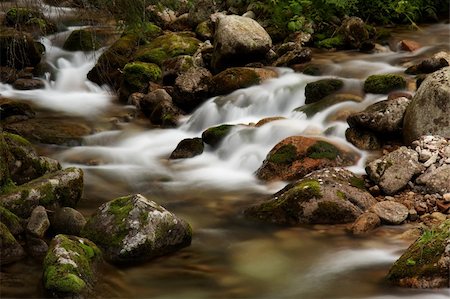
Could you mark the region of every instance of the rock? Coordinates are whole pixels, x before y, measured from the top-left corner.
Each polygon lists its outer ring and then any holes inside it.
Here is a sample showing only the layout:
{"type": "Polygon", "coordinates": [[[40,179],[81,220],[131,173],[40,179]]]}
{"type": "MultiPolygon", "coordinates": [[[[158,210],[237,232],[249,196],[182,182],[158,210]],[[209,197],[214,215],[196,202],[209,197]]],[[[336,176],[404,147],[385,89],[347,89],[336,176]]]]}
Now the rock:
{"type": "Polygon", "coordinates": [[[375,132],[383,136],[385,135],[400,134],[402,129],[404,114],[410,102],[410,100],[404,97],[400,97],[392,100],[387,100],[378,102],[369,106],[363,111],[351,114],[347,119],[347,121],[351,128],[355,128],[359,129],[368,130],[375,132]]]}
{"type": "Polygon", "coordinates": [[[162,74],[164,84],[169,85],[173,85],[177,77],[186,72],[192,67],[194,67],[194,60],[192,56],[185,55],[181,55],[176,57],[165,60],[162,65],[163,75],[162,74]]]}
{"type": "Polygon", "coordinates": [[[25,139],[16,134],[6,133],[1,134],[5,141],[5,148],[4,150],[8,152],[7,156],[7,165],[9,173],[9,178],[16,184],[21,185],[48,173],[56,171],[61,169],[59,162],[51,158],[38,156],[33,146],[25,139]]]}
{"type": "Polygon", "coordinates": [[[51,229],[54,233],[59,234],[75,235],[79,235],[82,229],[86,223],[86,220],[82,214],[76,210],[72,208],[68,207],[63,207],[63,208],[56,210],[54,214],[50,217],[51,229]]]}
{"type": "Polygon", "coordinates": [[[15,262],[25,257],[25,252],[22,247],[17,241],[8,229],[4,224],[0,222],[0,265],[3,265],[15,262]]]}
{"type": "Polygon", "coordinates": [[[327,108],[339,103],[345,102],[347,101],[360,102],[363,100],[362,97],[356,95],[344,93],[339,93],[337,94],[331,94],[327,96],[316,102],[304,105],[295,109],[294,111],[301,112],[305,113],[307,117],[311,117],[315,115],[315,114],[324,110],[327,108]]]}
{"type": "Polygon", "coordinates": [[[211,21],[209,19],[198,24],[195,30],[195,32],[199,39],[203,41],[210,40],[212,40],[214,35],[214,27],[211,21]]]}
{"type": "Polygon", "coordinates": [[[0,195],[0,204],[17,215],[25,218],[29,217],[36,206],[41,205],[49,209],[52,209],[59,206],[75,206],[81,197],[83,186],[83,174],[81,169],[77,168],[69,168],[48,174],[23,185],[9,188],[0,195]]]}
{"type": "Polygon", "coordinates": [[[264,181],[279,180],[289,181],[296,180],[315,170],[327,167],[342,166],[353,164],[355,157],[351,157],[351,154],[326,141],[322,140],[298,136],[293,136],[285,139],[278,143],[268,154],[261,167],[256,172],[257,178],[264,181]]]}
{"type": "Polygon", "coordinates": [[[337,31],[338,35],[342,36],[346,46],[353,49],[357,49],[361,47],[361,45],[369,39],[369,34],[365,24],[363,20],[357,17],[348,17],[342,21],[341,25],[337,31]]]}
{"type": "Polygon", "coordinates": [[[268,33],[254,20],[249,18],[233,15],[223,16],[217,22],[214,37],[214,51],[212,59],[212,66],[217,72],[231,66],[241,66],[248,63],[262,60],[272,46],[272,42],[268,33]]]}
{"type": "Polygon", "coordinates": [[[316,47],[320,48],[331,49],[340,49],[345,48],[345,42],[344,37],[340,34],[335,36],[321,40],[315,43],[316,47]]]}
{"type": "Polygon", "coordinates": [[[442,195],[446,193],[450,192],[450,164],[445,164],[441,166],[436,168],[430,168],[416,179],[415,183],[424,187],[426,191],[432,194],[434,193],[438,193],[442,195]]]}
{"type": "Polygon", "coordinates": [[[171,154],[169,159],[180,159],[191,158],[195,156],[199,155],[203,153],[204,147],[203,140],[200,138],[188,138],[190,139],[185,139],[180,142],[177,146],[176,148],[171,154]]]}
{"type": "Polygon", "coordinates": [[[203,102],[210,97],[209,81],[213,75],[206,68],[196,67],[190,67],[187,71],[176,78],[174,86],[173,101],[176,105],[185,111],[190,112],[203,102]]]}
{"type": "Polygon", "coordinates": [[[411,74],[415,75],[420,74],[427,74],[432,73],[445,67],[449,66],[449,62],[444,58],[433,58],[433,57],[424,60],[417,64],[410,67],[406,70],[405,71],[406,74],[411,74]]]}
{"type": "Polygon", "coordinates": [[[295,49],[284,54],[276,60],[273,64],[274,66],[279,67],[285,66],[288,67],[298,64],[306,63],[307,62],[311,61],[312,57],[312,53],[310,49],[308,48],[298,48],[300,49],[295,49]]]}
{"type": "Polygon", "coordinates": [[[338,79],[324,79],[309,83],[305,86],[305,104],[310,104],[316,102],[337,91],[343,87],[343,81],[338,79]]]}
{"type": "Polygon", "coordinates": [[[364,150],[376,150],[381,148],[382,144],[381,140],[371,131],[352,128],[351,127],[346,130],[345,135],[347,141],[348,141],[358,148],[364,150]]]}
{"type": "Polygon", "coordinates": [[[47,215],[45,207],[41,206],[36,206],[33,210],[29,219],[28,222],[26,229],[28,233],[38,238],[43,238],[46,232],[50,225],[50,222],[47,215]]]}
{"type": "Polygon", "coordinates": [[[4,224],[8,229],[12,235],[17,235],[22,233],[23,232],[22,219],[21,219],[16,215],[7,209],[1,206],[0,207],[0,222],[4,224]]]}
{"type": "Polygon", "coordinates": [[[6,66],[11,67],[17,69],[21,69],[27,66],[36,66],[40,62],[41,58],[41,53],[30,35],[24,32],[22,32],[12,29],[4,29],[0,34],[0,66],[6,66]]]}
{"type": "Polygon", "coordinates": [[[255,127],[260,127],[266,124],[274,121],[286,119],[285,117],[277,116],[273,117],[270,117],[264,118],[258,121],[255,125],[255,127]]]}
{"type": "Polygon", "coordinates": [[[401,40],[398,44],[398,46],[399,50],[404,51],[412,52],[417,50],[422,47],[421,46],[418,42],[410,40],[401,40]]]}
{"type": "Polygon", "coordinates": [[[355,221],[350,228],[350,232],[351,231],[353,235],[360,235],[365,234],[373,230],[379,226],[380,226],[381,222],[380,218],[376,213],[370,212],[366,212],[362,214],[355,220],[355,221]]]}
{"type": "Polygon", "coordinates": [[[55,236],[50,244],[48,252],[44,259],[43,268],[44,268],[43,279],[44,287],[52,296],[60,298],[78,298],[83,297],[92,290],[96,279],[95,274],[95,267],[100,263],[102,255],[98,247],[93,243],[86,239],[74,236],[69,236],[60,234],[55,236]]]}
{"type": "Polygon", "coordinates": [[[401,146],[400,148],[376,160],[369,163],[366,168],[366,171],[370,179],[378,185],[384,193],[391,195],[404,188],[412,178],[413,176],[418,174],[423,170],[423,166],[418,161],[418,155],[416,151],[401,146]]]}
{"type": "Polygon", "coordinates": [[[0,122],[6,122],[26,119],[35,117],[35,113],[29,104],[24,102],[17,101],[12,99],[4,98],[0,98],[0,105],[1,117],[0,122]]]}
{"type": "Polygon", "coordinates": [[[57,27],[55,23],[44,16],[44,14],[38,10],[34,8],[28,7],[14,7],[9,9],[6,13],[5,18],[5,25],[12,27],[21,31],[25,31],[30,33],[37,37],[57,32],[57,27]]]}
{"type": "Polygon", "coordinates": [[[446,138],[450,138],[450,120],[448,116],[450,113],[450,67],[446,67],[429,75],[418,89],[406,111],[403,126],[403,133],[405,142],[409,143],[417,139],[423,135],[439,135],[446,138]]]}
{"type": "Polygon", "coordinates": [[[202,133],[202,138],[203,142],[211,146],[212,147],[217,147],[220,143],[231,131],[231,129],[235,126],[233,125],[224,124],[218,126],[209,128],[202,133]]]}
{"type": "Polygon", "coordinates": [[[35,143],[53,144],[73,146],[81,145],[84,136],[91,134],[91,129],[85,125],[79,122],[49,118],[41,118],[37,119],[31,119],[4,125],[4,130],[19,135],[35,143]]]}
{"type": "Polygon", "coordinates": [[[406,88],[406,81],[401,75],[391,74],[383,74],[381,75],[372,75],[367,78],[364,83],[364,92],[368,93],[383,94],[387,94],[392,91],[399,89],[403,89],[406,88]]]}
{"type": "Polygon", "coordinates": [[[163,6],[164,5],[148,5],[150,6],[146,7],[145,12],[149,20],[153,22],[158,26],[164,28],[166,28],[173,22],[177,19],[176,13],[171,9],[163,6]]]}
{"type": "Polygon", "coordinates": [[[151,92],[144,96],[139,102],[139,107],[146,117],[149,118],[152,123],[157,125],[161,125],[165,127],[173,127],[177,125],[178,118],[181,113],[179,109],[175,107],[172,101],[172,97],[163,89],[158,89],[151,92]]]}
{"type": "Polygon", "coordinates": [[[84,28],[72,31],[64,43],[63,48],[68,51],[93,51],[99,49],[101,46],[96,33],[92,28],[84,28]]]}
{"type": "Polygon", "coordinates": [[[221,1],[201,0],[196,0],[195,5],[192,5],[189,10],[188,16],[190,23],[195,25],[199,23],[209,19],[211,15],[212,15],[220,11],[220,6],[222,5],[221,1]]]}
{"type": "Polygon", "coordinates": [[[123,80],[120,87],[120,99],[125,103],[128,99],[129,95],[135,92],[144,92],[148,87],[150,82],[156,82],[160,80],[162,76],[162,72],[159,66],[153,63],[137,62],[132,62],[126,64],[123,69],[123,80]]]}
{"type": "Polygon", "coordinates": [[[372,205],[377,201],[366,191],[359,187],[365,183],[348,170],[336,168],[328,168],[312,172],[299,181],[289,185],[282,190],[272,196],[272,198],[260,204],[249,208],[244,211],[245,215],[249,218],[272,223],[285,225],[308,224],[329,224],[348,223],[353,221],[372,205]]]}
{"type": "Polygon", "coordinates": [[[392,201],[383,201],[377,203],[370,208],[370,211],[376,214],[380,218],[383,223],[397,225],[401,223],[406,220],[409,214],[409,209],[400,203],[392,201]]]}
{"type": "Polygon", "coordinates": [[[82,235],[92,240],[103,249],[107,259],[113,262],[123,263],[128,262],[137,262],[150,259],[158,256],[167,254],[189,245],[191,241],[192,233],[190,226],[186,222],[152,201],[138,194],[115,199],[100,206],[97,211],[88,221],[82,232],[82,235]]]}
{"type": "Polygon", "coordinates": [[[387,278],[389,282],[397,286],[413,288],[448,288],[449,284],[450,252],[450,220],[448,220],[432,230],[426,230],[421,237],[416,240],[394,264],[389,271],[387,278]]]}
{"type": "Polygon", "coordinates": [[[154,63],[161,66],[166,59],[172,58],[181,55],[193,55],[200,46],[201,42],[189,33],[183,32],[179,33],[167,33],[152,40],[147,44],[141,47],[139,47],[134,56],[135,61],[154,63]]]}
{"type": "Polygon", "coordinates": [[[45,241],[39,238],[31,236],[32,235],[27,235],[26,241],[26,245],[28,253],[35,258],[40,259],[38,260],[43,260],[45,256],[47,253],[49,247],[45,241]]]}
{"type": "Polygon", "coordinates": [[[10,67],[4,66],[0,66],[0,82],[10,84],[17,80],[17,73],[16,69],[10,67]]]}
{"type": "Polygon", "coordinates": [[[250,87],[251,86],[260,84],[264,80],[278,77],[277,72],[271,69],[260,68],[244,67],[232,67],[234,68],[229,68],[221,72],[213,77],[211,82],[212,88],[211,88],[214,95],[223,95],[228,94],[238,89],[250,87]]]}

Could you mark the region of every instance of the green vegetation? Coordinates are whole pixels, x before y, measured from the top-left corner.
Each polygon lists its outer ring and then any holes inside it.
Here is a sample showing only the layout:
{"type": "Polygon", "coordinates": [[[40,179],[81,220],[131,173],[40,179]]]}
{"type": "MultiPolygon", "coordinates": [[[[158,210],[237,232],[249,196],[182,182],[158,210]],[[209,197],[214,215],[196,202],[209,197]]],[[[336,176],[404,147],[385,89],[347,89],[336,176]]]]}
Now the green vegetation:
{"type": "Polygon", "coordinates": [[[233,126],[234,125],[229,125],[225,124],[218,126],[209,128],[202,133],[202,136],[203,142],[213,147],[214,147],[218,146],[225,136],[229,134],[233,126]]]}
{"type": "Polygon", "coordinates": [[[296,147],[292,144],[287,144],[282,146],[269,156],[268,161],[277,164],[290,164],[294,162],[297,158],[297,151],[296,147]]]}
{"type": "Polygon", "coordinates": [[[407,83],[405,79],[401,75],[393,74],[382,74],[380,75],[372,75],[367,78],[364,83],[364,90],[366,93],[385,94],[389,93],[391,91],[399,89],[404,89],[407,83]]]}
{"type": "Polygon", "coordinates": [[[307,150],[307,155],[309,158],[316,159],[325,159],[334,160],[338,156],[340,152],[338,148],[331,144],[327,142],[323,141],[317,141],[314,145],[310,146],[307,150]]]}
{"type": "Polygon", "coordinates": [[[162,72],[158,65],[152,63],[138,62],[133,62],[125,65],[123,72],[123,79],[130,92],[142,92],[148,84],[149,81],[156,82],[161,78],[162,72]]]}

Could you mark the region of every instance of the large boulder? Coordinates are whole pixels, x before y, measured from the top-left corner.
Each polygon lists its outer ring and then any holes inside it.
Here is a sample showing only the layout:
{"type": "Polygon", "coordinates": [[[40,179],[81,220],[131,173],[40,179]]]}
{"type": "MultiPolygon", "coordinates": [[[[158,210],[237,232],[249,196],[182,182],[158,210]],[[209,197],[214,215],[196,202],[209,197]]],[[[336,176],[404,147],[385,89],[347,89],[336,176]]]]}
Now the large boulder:
{"type": "Polygon", "coordinates": [[[174,103],[179,107],[185,111],[189,112],[196,108],[210,96],[210,90],[209,83],[211,79],[212,75],[208,69],[200,67],[191,67],[185,72],[176,78],[174,86],[173,99],[174,103]]]}
{"type": "Polygon", "coordinates": [[[34,208],[41,205],[47,208],[52,209],[61,206],[75,206],[81,197],[83,186],[83,173],[81,169],[77,168],[67,168],[67,169],[47,174],[34,180],[20,186],[11,186],[5,190],[0,195],[0,204],[17,215],[25,218],[29,217],[34,208]]]}
{"type": "Polygon", "coordinates": [[[45,17],[43,13],[37,9],[30,7],[13,7],[8,10],[5,15],[5,25],[23,31],[28,32],[32,34],[36,37],[43,35],[46,35],[57,32],[57,24],[45,17]]]}
{"type": "Polygon", "coordinates": [[[446,67],[429,75],[421,85],[414,96],[405,113],[403,128],[403,134],[405,142],[409,143],[417,139],[423,135],[440,135],[446,138],[450,138],[450,120],[449,116],[450,112],[450,67],[446,67]]]}
{"type": "Polygon", "coordinates": [[[212,66],[217,72],[231,66],[240,66],[263,59],[272,46],[272,42],[270,36],[259,23],[250,18],[233,15],[228,16],[222,16],[217,22],[214,38],[214,51],[212,61],[212,66]]]}
{"type": "Polygon", "coordinates": [[[350,48],[357,49],[361,47],[363,43],[369,39],[369,33],[367,29],[366,25],[363,20],[357,17],[349,17],[344,19],[338,31],[338,35],[342,35],[345,45],[350,48]]]}
{"type": "Polygon", "coordinates": [[[7,226],[0,222],[0,266],[3,265],[15,262],[21,259],[26,255],[24,250],[8,229],[7,226]]]}
{"type": "Polygon", "coordinates": [[[401,146],[400,148],[384,156],[369,163],[366,168],[366,171],[370,179],[378,185],[385,194],[394,194],[398,191],[404,188],[413,177],[418,174],[424,169],[418,160],[418,155],[416,151],[401,146]]]}
{"type": "Polygon", "coordinates": [[[415,75],[420,74],[427,74],[432,73],[436,71],[445,67],[449,66],[449,62],[444,58],[442,57],[438,58],[436,57],[432,57],[423,60],[420,62],[410,67],[406,70],[405,71],[406,74],[411,74],[415,75]]]}
{"type": "Polygon", "coordinates": [[[299,179],[312,171],[327,167],[344,166],[353,164],[356,158],[349,153],[341,149],[337,146],[327,141],[323,140],[299,136],[293,136],[285,139],[278,143],[268,154],[261,167],[256,172],[256,176],[260,179],[265,181],[278,180],[290,181],[299,179]]]}
{"type": "Polygon", "coordinates": [[[442,195],[450,192],[450,164],[445,164],[436,168],[431,166],[426,172],[419,176],[416,180],[416,184],[422,186],[427,192],[432,193],[438,193],[442,195]]]}
{"type": "Polygon", "coordinates": [[[8,66],[17,69],[21,69],[28,66],[36,66],[40,62],[42,54],[36,45],[32,37],[27,33],[11,29],[5,29],[0,32],[0,66],[8,66]]]}
{"type": "Polygon", "coordinates": [[[392,284],[403,287],[416,288],[449,288],[450,252],[450,220],[446,220],[437,227],[431,229],[427,229],[403,254],[394,264],[389,271],[386,279],[392,284]]]}
{"type": "Polygon", "coordinates": [[[89,28],[84,29],[80,29],[72,31],[71,33],[65,41],[63,47],[63,49],[70,51],[93,51],[99,49],[101,46],[99,39],[98,41],[98,36],[95,31],[89,28]]]}
{"type": "Polygon", "coordinates": [[[54,297],[61,298],[82,298],[92,291],[96,278],[95,274],[96,266],[102,261],[102,255],[100,250],[95,244],[88,240],[80,237],[59,234],[54,237],[51,243],[43,264],[44,271],[43,276],[43,281],[45,289],[54,297]]]}
{"type": "Polygon", "coordinates": [[[119,263],[142,261],[173,252],[190,244],[192,236],[192,232],[189,224],[184,221],[154,202],[138,194],[115,199],[100,206],[96,213],[89,219],[81,234],[93,241],[104,250],[105,255],[108,260],[119,263]]]}
{"type": "Polygon", "coordinates": [[[272,223],[285,225],[308,224],[327,224],[348,223],[352,222],[366,210],[377,202],[364,188],[364,181],[349,171],[344,169],[334,168],[328,168],[313,172],[302,179],[288,186],[279,192],[273,195],[272,198],[258,205],[249,208],[245,210],[245,215],[250,218],[272,223]]]}

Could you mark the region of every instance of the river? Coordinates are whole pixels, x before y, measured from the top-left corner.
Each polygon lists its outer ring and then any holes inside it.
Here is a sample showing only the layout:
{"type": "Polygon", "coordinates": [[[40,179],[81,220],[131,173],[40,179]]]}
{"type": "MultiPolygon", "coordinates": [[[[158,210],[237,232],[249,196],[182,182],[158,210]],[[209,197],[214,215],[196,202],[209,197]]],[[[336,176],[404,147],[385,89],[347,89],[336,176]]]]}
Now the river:
{"type": "MultiPolygon", "coordinates": [[[[249,205],[260,201],[284,186],[283,182],[267,184],[260,183],[253,175],[271,148],[283,138],[294,135],[324,136],[358,152],[362,159],[349,169],[363,174],[363,166],[368,153],[360,151],[345,141],[346,121],[338,116],[349,111],[357,111],[386,97],[372,94],[364,95],[360,92],[364,78],[372,74],[404,71],[405,63],[442,50],[450,51],[450,24],[423,26],[422,31],[396,29],[391,40],[391,49],[402,38],[418,40],[424,47],[414,53],[390,51],[386,46],[384,53],[364,54],[352,51],[336,52],[315,51],[313,62],[321,65],[325,73],[319,78],[279,68],[280,77],[229,95],[208,100],[190,115],[183,118],[176,129],[154,129],[144,120],[133,119],[134,107],[121,105],[107,89],[87,81],[86,76],[100,53],[67,52],[59,48],[58,37],[51,36],[42,40],[48,51],[45,58],[54,71],[53,76],[48,76],[44,90],[19,91],[6,84],[0,84],[0,95],[32,102],[42,113],[88,123],[95,133],[86,137],[82,146],[72,147],[48,145],[37,145],[39,152],[59,160],[65,166],[78,166],[85,172],[85,190],[78,208],[87,218],[103,202],[131,193],[142,193],[188,221],[194,232],[192,245],[174,254],[130,267],[103,266],[93,296],[97,298],[267,298],[341,299],[346,298],[383,299],[432,299],[449,298],[450,290],[412,290],[393,288],[382,281],[390,266],[401,254],[411,241],[399,237],[408,227],[381,227],[367,237],[357,238],[347,234],[344,226],[304,226],[288,228],[253,223],[243,218],[242,210],[249,205]],[[365,97],[361,103],[346,102],[331,106],[308,118],[302,112],[291,112],[304,104],[304,88],[307,83],[327,77],[338,77],[345,81],[344,90],[365,97]],[[181,139],[201,136],[203,129],[223,123],[237,124],[217,149],[206,148],[203,154],[191,159],[171,161],[168,157],[181,139]],[[247,125],[272,116],[285,117],[258,127],[247,125]]],[[[43,297],[41,263],[29,258],[21,262],[2,267],[0,297],[29,298],[43,297]]]]}

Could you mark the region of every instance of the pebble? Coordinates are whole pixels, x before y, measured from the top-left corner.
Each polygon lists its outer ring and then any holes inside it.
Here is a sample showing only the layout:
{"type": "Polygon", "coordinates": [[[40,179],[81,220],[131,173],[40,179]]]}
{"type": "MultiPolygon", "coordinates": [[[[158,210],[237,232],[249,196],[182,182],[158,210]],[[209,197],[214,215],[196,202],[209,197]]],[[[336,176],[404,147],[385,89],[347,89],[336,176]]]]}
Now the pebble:
{"type": "Polygon", "coordinates": [[[450,201],[450,193],[445,193],[444,195],[443,193],[443,198],[445,203],[449,203],[450,201]]]}

